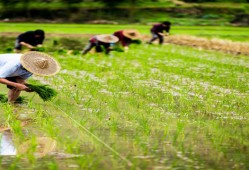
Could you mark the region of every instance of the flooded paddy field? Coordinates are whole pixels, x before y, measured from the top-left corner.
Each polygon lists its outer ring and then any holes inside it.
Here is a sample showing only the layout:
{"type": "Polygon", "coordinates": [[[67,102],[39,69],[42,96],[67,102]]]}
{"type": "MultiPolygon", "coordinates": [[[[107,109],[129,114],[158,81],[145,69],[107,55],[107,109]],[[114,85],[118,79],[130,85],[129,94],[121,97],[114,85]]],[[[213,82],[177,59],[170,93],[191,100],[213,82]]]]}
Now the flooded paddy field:
{"type": "MultiPolygon", "coordinates": [[[[124,53],[112,52],[109,56],[94,54],[89,54],[85,56],[64,53],[50,52],[61,64],[62,69],[56,76],[47,78],[32,76],[29,82],[38,82],[49,85],[58,91],[58,95],[52,102],[44,102],[34,93],[22,93],[26,98],[26,103],[13,106],[2,102],[0,109],[0,139],[1,169],[8,169],[155,169],[241,169],[249,169],[249,56],[227,54],[219,52],[168,44],[162,46],[142,44],[131,46],[128,52],[124,53]]],[[[7,88],[2,84],[0,88],[2,93],[7,94],[7,88]]]]}

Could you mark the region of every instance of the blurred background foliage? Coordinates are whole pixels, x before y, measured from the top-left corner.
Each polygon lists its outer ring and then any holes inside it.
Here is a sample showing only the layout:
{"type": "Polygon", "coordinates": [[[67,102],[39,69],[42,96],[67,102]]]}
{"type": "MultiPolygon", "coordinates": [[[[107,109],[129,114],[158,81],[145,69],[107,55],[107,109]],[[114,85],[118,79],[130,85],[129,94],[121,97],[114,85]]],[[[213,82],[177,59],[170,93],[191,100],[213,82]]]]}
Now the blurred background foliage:
{"type": "Polygon", "coordinates": [[[95,23],[107,24],[118,23],[141,23],[160,22],[164,20],[174,20],[174,23],[180,25],[189,25],[197,23],[207,23],[210,25],[215,25],[220,24],[225,25],[231,22],[237,18],[238,21],[241,16],[244,23],[241,25],[249,25],[248,21],[249,7],[249,0],[224,0],[0,0],[0,20],[7,22],[11,21],[14,22],[38,22],[42,23],[46,22],[67,23],[88,23],[91,21],[95,21],[95,23]],[[115,22],[98,21],[103,20],[113,21],[115,22]]]}

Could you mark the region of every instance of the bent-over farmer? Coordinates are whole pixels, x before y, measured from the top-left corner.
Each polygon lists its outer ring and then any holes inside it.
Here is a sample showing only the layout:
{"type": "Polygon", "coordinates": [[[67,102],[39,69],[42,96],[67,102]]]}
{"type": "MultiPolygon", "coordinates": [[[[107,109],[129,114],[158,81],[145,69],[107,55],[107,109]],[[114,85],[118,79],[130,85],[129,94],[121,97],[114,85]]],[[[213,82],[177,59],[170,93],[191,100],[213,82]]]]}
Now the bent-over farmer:
{"type": "Polygon", "coordinates": [[[162,24],[157,24],[153,25],[153,26],[150,31],[151,31],[152,37],[148,43],[150,44],[157,39],[159,39],[159,44],[162,45],[164,41],[164,36],[169,35],[170,28],[171,24],[169,21],[165,21],[165,22],[160,23],[162,24]],[[167,33],[162,33],[165,31],[167,33]]]}
{"type": "Polygon", "coordinates": [[[124,48],[126,52],[128,50],[128,46],[135,40],[138,40],[141,36],[139,32],[137,30],[133,29],[128,29],[130,30],[120,30],[113,33],[113,35],[117,36],[119,38],[119,42],[124,48]]]}
{"type": "Polygon", "coordinates": [[[118,42],[118,38],[116,36],[107,34],[100,34],[102,35],[97,35],[93,37],[89,40],[89,42],[85,48],[83,49],[82,54],[84,55],[88,53],[91,49],[95,47],[95,51],[98,53],[101,52],[105,52],[105,54],[109,54],[112,49],[112,45],[113,47],[115,43],[118,42]]]}
{"type": "Polygon", "coordinates": [[[26,80],[30,77],[32,76],[32,74],[40,76],[51,76],[56,74],[60,69],[60,67],[56,60],[55,60],[50,56],[44,53],[32,51],[31,52],[27,52],[23,54],[17,54],[13,53],[9,54],[0,54],[0,83],[5,84],[6,84],[9,89],[8,96],[8,102],[12,103],[16,102],[15,101],[19,96],[21,92],[22,91],[31,92],[31,91],[25,84],[26,80]]]}
{"type": "Polygon", "coordinates": [[[42,30],[38,29],[34,31],[28,31],[21,34],[16,38],[15,47],[15,52],[19,52],[21,51],[23,46],[24,46],[30,49],[30,50],[34,50],[37,46],[42,46],[43,42],[45,38],[45,32],[42,30]]]}

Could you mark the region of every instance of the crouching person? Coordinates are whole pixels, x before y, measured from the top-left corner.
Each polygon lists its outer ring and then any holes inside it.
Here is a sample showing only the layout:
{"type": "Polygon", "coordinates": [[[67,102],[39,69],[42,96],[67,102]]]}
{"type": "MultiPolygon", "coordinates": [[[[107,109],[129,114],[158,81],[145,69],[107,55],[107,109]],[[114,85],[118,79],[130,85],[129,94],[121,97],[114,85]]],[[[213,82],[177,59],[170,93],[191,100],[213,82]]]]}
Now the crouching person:
{"type": "Polygon", "coordinates": [[[169,21],[165,21],[165,22],[160,23],[162,24],[157,24],[153,25],[153,26],[150,31],[151,31],[152,37],[149,41],[149,42],[147,43],[152,44],[152,42],[158,39],[159,39],[159,43],[161,46],[164,42],[164,36],[165,36],[169,35],[170,27],[171,27],[171,23],[169,21]],[[162,33],[165,31],[167,33],[162,33]]]}
{"type": "Polygon", "coordinates": [[[113,33],[113,35],[117,36],[119,39],[118,43],[121,44],[124,49],[124,51],[126,51],[130,48],[129,47],[130,44],[139,42],[140,37],[141,39],[141,35],[137,30],[133,29],[129,29],[131,30],[120,30],[113,33]]]}
{"type": "Polygon", "coordinates": [[[44,40],[45,38],[45,32],[43,30],[37,29],[39,30],[32,31],[28,31],[19,35],[16,39],[15,46],[15,52],[17,53],[21,52],[23,46],[27,48],[32,51],[37,51],[37,49],[41,48],[44,40]]]}
{"type": "Polygon", "coordinates": [[[28,88],[25,84],[27,79],[33,75],[44,76],[51,76],[56,74],[60,69],[60,67],[56,60],[44,53],[31,51],[33,52],[29,52],[22,54],[0,54],[0,83],[5,84],[6,84],[9,89],[8,96],[8,102],[12,103],[16,102],[15,101],[19,96],[21,92],[22,91],[31,92],[32,90],[28,88]]]}
{"type": "Polygon", "coordinates": [[[104,34],[100,34],[102,35],[97,35],[93,37],[89,40],[89,42],[82,52],[83,55],[87,54],[91,49],[95,47],[95,51],[98,53],[105,52],[103,53],[108,54],[109,54],[111,50],[112,52],[112,47],[117,41],[118,43],[118,38],[116,36],[112,35],[104,34]]]}

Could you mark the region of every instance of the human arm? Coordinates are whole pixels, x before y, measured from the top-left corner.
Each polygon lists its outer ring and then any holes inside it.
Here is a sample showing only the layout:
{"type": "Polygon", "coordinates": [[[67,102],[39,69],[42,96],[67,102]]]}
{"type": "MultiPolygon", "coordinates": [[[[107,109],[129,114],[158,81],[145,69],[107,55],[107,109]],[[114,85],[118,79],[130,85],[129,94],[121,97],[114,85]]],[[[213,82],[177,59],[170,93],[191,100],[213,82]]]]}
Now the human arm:
{"type": "Polygon", "coordinates": [[[30,49],[34,49],[35,47],[29,44],[22,41],[22,42],[19,43],[24,46],[25,46],[30,49]]]}
{"type": "Polygon", "coordinates": [[[168,32],[164,33],[159,32],[158,34],[162,36],[168,36],[170,34],[168,32]]]}
{"type": "Polygon", "coordinates": [[[14,87],[19,90],[22,90],[27,92],[31,92],[31,91],[25,84],[25,80],[20,78],[17,79],[17,82],[13,82],[8,80],[5,78],[0,78],[0,83],[8,85],[14,87]]]}
{"type": "Polygon", "coordinates": [[[128,46],[124,46],[124,51],[127,52],[129,48],[128,46]]]}
{"type": "Polygon", "coordinates": [[[170,26],[167,26],[165,29],[165,30],[166,33],[165,33],[168,37],[170,30],[170,26]]]}

